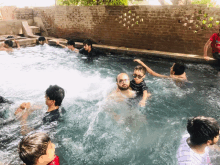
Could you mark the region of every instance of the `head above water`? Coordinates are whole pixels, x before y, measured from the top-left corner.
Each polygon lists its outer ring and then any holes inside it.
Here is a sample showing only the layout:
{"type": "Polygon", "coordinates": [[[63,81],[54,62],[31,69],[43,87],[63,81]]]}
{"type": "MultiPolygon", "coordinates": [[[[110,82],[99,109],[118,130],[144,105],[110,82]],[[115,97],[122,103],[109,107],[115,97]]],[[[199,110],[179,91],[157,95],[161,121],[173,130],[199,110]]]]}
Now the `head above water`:
{"type": "Polygon", "coordinates": [[[176,63],[175,62],[171,68],[171,74],[178,75],[182,75],[185,71],[185,65],[183,63],[179,62],[176,63]]]}
{"type": "Polygon", "coordinates": [[[38,38],[38,40],[39,44],[44,45],[42,44],[46,43],[46,38],[42,36],[38,38]]]}
{"type": "Polygon", "coordinates": [[[190,135],[190,142],[194,145],[208,144],[211,145],[217,143],[219,136],[219,126],[217,122],[214,118],[201,116],[197,116],[188,120],[187,126],[187,130],[190,135]]]}
{"type": "Polygon", "coordinates": [[[74,40],[68,40],[67,45],[71,45],[71,46],[75,47],[75,43],[74,40]]]}
{"type": "Polygon", "coordinates": [[[13,42],[10,40],[5,40],[4,43],[6,48],[12,47],[13,46],[13,42]]]}
{"type": "Polygon", "coordinates": [[[36,165],[40,163],[44,163],[45,164],[50,162],[53,160],[55,153],[55,147],[53,143],[51,143],[51,140],[49,136],[45,133],[34,133],[29,135],[28,135],[21,140],[18,146],[19,157],[20,157],[23,162],[27,165],[36,165]]]}
{"type": "Polygon", "coordinates": [[[51,101],[55,101],[55,106],[61,106],[61,104],[65,96],[65,92],[64,89],[56,85],[50,85],[48,89],[47,89],[45,93],[48,100],[49,99],[51,101]]]}
{"type": "Polygon", "coordinates": [[[87,39],[83,42],[84,48],[86,51],[87,51],[91,49],[92,49],[92,44],[91,40],[87,39]]]}
{"type": "Polygon", "coordinates": [[[116,78],[116,82],[118,83],[116,83],[119,89],[123,91],[128,90],[130,85],[130,81],[129,76],[125,73],[120,73],[116,78]]]}

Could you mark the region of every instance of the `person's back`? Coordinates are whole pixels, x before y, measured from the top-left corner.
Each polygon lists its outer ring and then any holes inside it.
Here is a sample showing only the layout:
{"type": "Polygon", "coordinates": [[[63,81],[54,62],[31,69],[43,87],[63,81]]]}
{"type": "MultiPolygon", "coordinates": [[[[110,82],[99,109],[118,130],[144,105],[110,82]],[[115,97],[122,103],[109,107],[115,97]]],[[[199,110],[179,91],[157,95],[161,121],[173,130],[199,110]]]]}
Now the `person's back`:
{"type": "Polygon", "coordinates": [[[184,164],[191,165],[208,165],[211,163],[209,155],[209,150],[208,146],[213,145],[217,143],[219,139],[219,127],[217,121],[210,117],[198,116],[188,120],[187,127],[188,134],[182,137],[181,143],[178,149],[177,154],[178,165],[186,165],[184,164]]]}

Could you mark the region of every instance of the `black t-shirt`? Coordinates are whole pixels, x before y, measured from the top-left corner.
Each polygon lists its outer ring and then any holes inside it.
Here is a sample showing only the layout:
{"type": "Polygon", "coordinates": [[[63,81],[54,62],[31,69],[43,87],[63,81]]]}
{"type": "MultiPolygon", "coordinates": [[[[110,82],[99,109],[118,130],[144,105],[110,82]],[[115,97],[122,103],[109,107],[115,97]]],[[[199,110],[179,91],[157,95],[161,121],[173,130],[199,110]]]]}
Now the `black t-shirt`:
{"type": "Polygon", "coordinates": [[[92,48],[90,52],[87,51],[83,48],[79,50],[79,53],[85,55],[89,57],[97,57],[101,55],[105,55],[106,54],[97,49],[92,48]]]}
{"type": "Polygon", "coordinates": [[[136,84],[135,81],[136,80],[132,80],[131,82],[130,80],[130,86],[132,89],[132,90],[136,91],[136,95],[137,97],[142,96],[143,96],[143,92],[144,90],[148,90],[148,87],[147,87],[145,82],[143,80],[140,84],[136,84]]]}
{"type": "Polygon", "coordinates": [[[43,116],[43,120],[42,118],[44,124],[47,123],[54,122],[52,121],[57,121],[59,119],[60,115],[59,109],[54,110],[49,112],[46,112],[44,118],[43,116]]]}

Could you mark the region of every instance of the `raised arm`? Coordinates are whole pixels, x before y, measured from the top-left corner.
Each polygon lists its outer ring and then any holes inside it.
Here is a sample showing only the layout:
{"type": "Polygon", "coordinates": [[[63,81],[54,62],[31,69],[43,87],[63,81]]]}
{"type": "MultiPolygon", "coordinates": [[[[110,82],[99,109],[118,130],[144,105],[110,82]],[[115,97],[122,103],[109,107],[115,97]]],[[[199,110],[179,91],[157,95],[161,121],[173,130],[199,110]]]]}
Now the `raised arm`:
{"type": "Polygon", "coordinates": [[[207,52],[209,47],[210,46],[212,41],[209,39],[206,43],[204,47],[204,59],[208,61],[210,58],[211,57],[207,56],[207,52]]]}
{"type": "Polygon", "coordinates": [[[159,74],[155,72],[140,60],[139,59],[135,59],[134,62],[136,62],[140,64],[145,67],[148,73],[154,76],[162,78],[171,78],[168,76],[159,74]]]}
{"type": "Polygon", "coordinates": [[[68,47],[64,45],[59,43],[59,41],[56,41],[56,44],[64,48],[66,48],[68,47]]]}

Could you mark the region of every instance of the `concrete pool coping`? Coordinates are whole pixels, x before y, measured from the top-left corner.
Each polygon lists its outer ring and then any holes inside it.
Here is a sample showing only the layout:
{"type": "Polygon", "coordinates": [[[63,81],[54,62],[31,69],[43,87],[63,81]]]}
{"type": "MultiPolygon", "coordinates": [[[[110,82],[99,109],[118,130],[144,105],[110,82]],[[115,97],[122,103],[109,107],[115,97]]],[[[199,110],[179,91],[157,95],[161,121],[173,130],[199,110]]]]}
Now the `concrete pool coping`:
{"type": "MultiPolygon", "coordinates": [[[[125,55],[140,56],[143,58],[160,58],[170,60],[182,60],[186,62],[200,63],[211,64],[217,64],[217,60],[213,59],[215,58],[210,58],[209,62],[208,60],[207,62],[203,57],[203,56],[192,54],[175,53],[169,52],[142,49],[130,48],[113,46],[103,45],[93,44],[93,48],[97,48],[108,53],[120,55],[125,55]]],[[[37,40],[39,36],[34,35],[33,38],[28,38],[24,37],[16,36],[16,38],[19,42],[20,46],[31,46],[36,45],[37,41],[37,40]]],[[[66,45],[67,41],[67,40],[61,38],[47,37],[46,38],[48,39],[48,43],[51,45],[56,45],[56,42],[53,40],[56,40],[60,42],[62,44],[66,45]]],[[[83,47],[83,43],[79,42],[75,42],[77,48],[81,48],[83,47]]],[[[1,35],[0,38],[0,43],[4,41],[4,38],[8,35],[1,35]]]]}
{"type": "MultiPolygon", "coordinates": [[[[140,49],[132,48],[120,47],[104,45],[93,44],[93,47],[104,51],[109,53],[118,54],[133,55],[140,56],[146,58],[154,58],[154,57],[166,59],[171,59],[175,60],[176,59],[185,61],[190,62],[200,63],[213,64],[217,64],[217,60],[213,59],[215,58],[210,58],[209,62],[208,60],[207,62],[203,57],[203,56],[191,54],[176,53],[160,51],[152,50],[140,49]]],[[[76,47],[82,47],[83,45],[82,43],[78,42],[76,42],[76,47]]]]}

